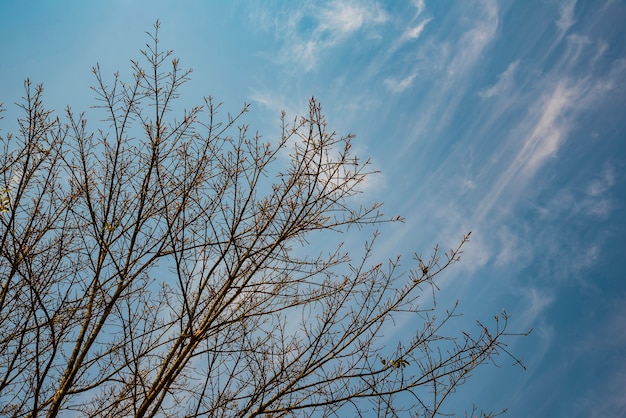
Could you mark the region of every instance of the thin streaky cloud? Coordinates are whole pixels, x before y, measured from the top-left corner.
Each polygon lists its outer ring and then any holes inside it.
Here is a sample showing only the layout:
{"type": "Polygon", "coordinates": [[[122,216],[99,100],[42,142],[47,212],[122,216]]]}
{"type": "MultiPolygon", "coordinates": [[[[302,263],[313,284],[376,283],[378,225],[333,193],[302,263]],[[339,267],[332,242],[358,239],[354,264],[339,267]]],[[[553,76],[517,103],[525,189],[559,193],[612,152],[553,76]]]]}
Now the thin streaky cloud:
{"type": "Polygon", "coordinates": [[[413,0],[412,2],[414,7],[416,8],[416,12],[414,18],[414,19],[420,16],[424,10],[425,8],[425,1],[423,0],[413,0]]]}
{"type": "Polygon", "coordinates": [[[404,91],[411,87],[415,78],[418,74],[417,72],[413,72],[413,73],[406,77],[400,80],[395,80],[390,78],[384,79],[384,83],[388,90],[395,93],[399,93],[404,91]]]}
{"type": "Polygon", "coordinates": [[[338,1],[330,4],[329,8],[321,9],[321,14],[320,23],[317,30],[321,32],[329,32],[336,36],[348,34],[369,25],[386,23],[389,19],[389,15],[375,2],[362,3],[354,1],[338,1]]]}
{"type": "Polygon", "coordinates": [[[411,42],[418,40],[421,36],[425,29],[427,24],[433,19],[431,18],[426,18],[418,24],[413,27],[412,22],[404,31],[392,44],[386,51],[384,57],[385,58],[380,59],[384,62],[388,61],[390,57],[394,56],[400,48],[411,42]]]}
{"type": "Polygon", "coordinates": [[[513,187],[517,190],[525,188],[527,183],[549,158],[555,155],[566,138],[570,121],[566,120],[566,113],[581,96],[580,88],[576,86],[568,86],[566,82],[560,81],[550,94],[539,99],[531,108],[537,109],[534,115],[530,115],[531,119],[523,123],[512,135],[509,141],[518,141],[519,139],[516,135],[523,132],[530,132],[529,136],[523,139],[523,144],[506,170],[499,175],[499,180],[494,186],[482,204],[478,212],[478,220],[488,215],[500,199],[503,192],[513,187]]]}
{"type": "MultiPolygon", "coordinates": [[[[287,63],[296,70],[303,69],[308,72],[316,68],[321,56],[324,52],[342,45],[353,34],[360,31],[368,31],[380,25],[384,24],[389,20],[389,16],[385,10],[378,2],[370,1],[344,0],[343,1],[327,2],[320,4],[307,5],[286,13],[285,19],[287,24],[282,23],[281,20],[274,19],[272,25],[277,27],[275,36],[284,43],[280,61],[287,63]],[[298,29],[299,22],[310,21],[313,28],[304,32],[298,29]]],[[[268,27],[266,18],[264,28],[268,27]]],[[[366,32],[365,37],[372,34],[366,32]]]]}
{"type": "MultiPolygon", "coordinates": [[[[329,128],[358,134],[352,149],[359,157],[373,156],[373,168],[383,171],[358,186],[368,192],[357,196],[354,205],[385,201],[384,214],[406,216],[406,224],[391,224],[377,242],[376,252],[382,259],[417,251],[427,256],[437,241],[443,250],[456,245],[463,234],[473,231],[462,261],[442,276],[440,305],[458,297],[467,320],[487,319],[504,307],[511,315],[511,332],[536,328],[529,338],[511,341],[510,351],[524,357],[528,370],[518,374],[501,361],[505,375],[476,376],[479,389],[470,401],[491,409],[508,406],[513,416],[626,416],[626,401],[620,384],[626,380],[626,370],[620,357],[626,347],[623,270],[620,244],[624,228],[625,124],[620,115],[626,93],[626,52],[619,24],[626,15],[623,0],[553,0],[533,3],[490,0],[459,1],[452,8],[432,0],[413,0],[397,3],[379,0],[311,0],[300,2],[238,2],[225,8],[191,5],[180,14],[161,3],[165,41],[176,50],[205,51],[208,43],[214,42],[213,52],[191,56],[205,68],[216,69],[223,92],[215,92],[210,78],[192,77],[205,93],[213,93],[226,103],[240,102],[243,94],[254,106],[244,121],[263,135],[263,142],[280,138],[280,111],[285,109],[288,119],[307,113],[307,99],[313,94],[322,101],[329,128]],[[165,34],[173,24],[177,30],[173,39],[165,34]],[[497,386],[501,394],[488,390],[497,386]]],[[[42,44],[41,30],[70,39],[77,33],[49,18],[34,26],[32,38],[18,26],[3,26],[17,41],[7,45],[4,85],[18,72],[30,75],[29,65],[39,69],[22,52],[42,44]]],[[[38,56],[52,80],[66,80],[67,69],[49,47],[38,56]]],[[[414,317],[405,315],[384,331],[390,348],[415,327],[414,317]]],[[[338,239],[345,242],[344,249],[359,256],[370,229],[352,230],[338,239]]],[[[329,241],[314,239],[293,249],[302,257],[327,251],[329,241]]],[[[105,32],[94,32],[90,43],[113,45],[105,32]]],[[[449,412],[463,410],[468,404],[460,393],[449,412]]],[[[275,168],[288,163],[289,146],[280,153],[275,168]]],[[[89,61],[129,58],[126,52],[89,61]]],[[[0,90],[17,98],[23,92],[6,88],[0,90]]],[[[425,293],[422,307],[428,307],[430,292],[425,293]]],[[[144,45],[143,36],[127,44],[144,45]]],[[[110,20],[106,27],[126,27],[110,20]]],[[[7,171],[5,183],[18,175],[7,171]]],[[[286,331],[299,337],[297,328],[286,331]]],[[[78,64],[85,56],[74,54],[78,64]]],[[[406,256],[403,266],[412,265],[406,256]]],[[[191,273],[199,274],[200,264],[191,273]]]]}
{"type": "Polygon", "coordinates": [[[519,64],[519,60],[516,60],[509,64],[509,65],[505,71],[501,73],[496,83],[490,87],[478,93],[481,97],[485,99],[505,94],[512,90],[514,86],[515,76],[516,71],[519,64]]]}
{"type": "MultiPolygon", "coordinates": [[[[436,85],[424,100],[427,104],[419,112],[411,130],[418,133],[427,132],[432,139],[444,129],[456,114],[460,102],[471,85],[471,77],[475,75],[474,70],[484,57],[487,48],[496,41],[499,22],[498,12],[498,3],[492,0],[481,1],[482,8],[477,8],[477,14],[470,19],[472,26],[458,37],[458,41],[452,43],[447,40],[433,38],[428,40],[432,43],[426,52],[417,54],[416,70],[422,72],[433,79],[432,84],[436,85]],[[432,52],[439,55],[426,55],[432,52]]],[[[405,143],[405,148],[401,149],[402,154],[417,141],[421,138],[418,134],[405,143]]]]}
{"type": "Polygon", "coordinates": [[[554,300],[554,296],[549,291],[540,289],[536,287],[530,286],[521,289],[526,307],[524,310],[524,316],[522,322],[517,324],[521,329],[528,329],[538,322],[538,318],[551,306],[554,300]]]}
{"type": "Polygon", "coordinates": [[[564,0],[559,6],[559,17],[556,23],[557,27],[559,30],[559,39],[563,37],[575,23],[574,14],[575,8],[577,1],[575,0],[564,0]]]}
{"type": "Polygon", "coordinates": [[[433,18],[427,18],[422,21],[417,25],[409,28],[404,32],[401,38],[401,41],[412,41],[418,39],[424,30],[426,26],[433,18]]]}
{"type": "Polygon", "coordinates": [[[528,263],[528,260],[532,258],[533,250],[532,246],[528,241],[527,236],[529,233],[526,227],[520,231],[514,230],[509,225],[500,226],[486,225],[485,228],[491,231],[491,235],[494,239],[496,248],[499,248],[495,256],[494,265],[500,268],[509,268],[514,265],[523,265],[528,263]]]}
{"type": "Polygon", "coordinates": [[[498,13],[499,11],[497,2],[493,0],[486,0],[482,2],[482,13],[475,18],[475,24],[469,31],[465,32],[458,42],[457,53],[452,56],[453,58],[447,68],[446,76],[449,81],[455,81],[456,79],[467,75],[467,70],[475,65],[481,58],[485,50],[495,39],[499,21],[498,13]]]}
{"type": "Polygon", "coordinates": [[[568,87],[565,82],[559,82],[556,87],[551,96],[547,101],[543,108],[541,117],[530,136],[526,141],[513,166],[518,166],[522,167],[521,173],[528,177],[533,176],[540,167],[545,163],[547,159],[555,155],[559,149],[566,136],[567,126],[561,122],[561,119],[574,102],[575,98],[581,96],[578,87],[568,87]]]}

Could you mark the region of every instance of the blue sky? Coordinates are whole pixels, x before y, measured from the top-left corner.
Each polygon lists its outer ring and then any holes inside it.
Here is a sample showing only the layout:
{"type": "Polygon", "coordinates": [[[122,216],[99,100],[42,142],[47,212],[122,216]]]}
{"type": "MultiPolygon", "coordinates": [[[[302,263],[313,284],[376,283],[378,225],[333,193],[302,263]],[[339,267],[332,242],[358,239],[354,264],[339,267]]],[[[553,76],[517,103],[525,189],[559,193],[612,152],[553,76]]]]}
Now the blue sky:
{"type": "MultiPolygon", "coordinates": [[[[105,73],[131,74],[129,59],[137,57],[156,18],[162,19],[161,43],[181,58],[181,65],[193,68],[192,81],[184,87],[182,103],[190,108],[208,94],[223,102],[226,110],[237,111],[245,101],[253,105],[246,122],[269,138],[278,132],[280,110],[294,116],[307,110],[307,100],[314,95],[324,106],[330,127],[340,133],[356,133],[355,147],[361,157],[370,157],[381,174],[365,185],[364,201],[384,200],[386,213],[404,215],[407,223],[386,228],[378,244],[381,256],[427,251],[437,242],[448,248],[470,229],[473,236],[462,261],[447,272],[441,284],[443,304],[458,299],[468,325],[475,319],[487,320],[504,307],[512,315],[511,328],[520,332],[534,326],[531,336],[513,341],[510,349],[524,358],[528,371],[511,367],[509,359],[502,359],[500,368],[483,367],[449,404],[450,410],[462,412],[474,402],[487,409],[509,408],[509,416],[592,417],[626,416],[626,244],[626,116],[626,1],[556,0],[377,1],[373,0],[228,2],[206,1],[4,1],[0,3],[0,100],[8,108],[1,125],[2,135],[15,128],[16,108],[26,77],[44,85],[47,105],[61,112],[67,104],[78,112],[93,104],[91,67],[99,62],[105,73]]],[[[415,327],[405,323],[390,334],[415,327]]]]}

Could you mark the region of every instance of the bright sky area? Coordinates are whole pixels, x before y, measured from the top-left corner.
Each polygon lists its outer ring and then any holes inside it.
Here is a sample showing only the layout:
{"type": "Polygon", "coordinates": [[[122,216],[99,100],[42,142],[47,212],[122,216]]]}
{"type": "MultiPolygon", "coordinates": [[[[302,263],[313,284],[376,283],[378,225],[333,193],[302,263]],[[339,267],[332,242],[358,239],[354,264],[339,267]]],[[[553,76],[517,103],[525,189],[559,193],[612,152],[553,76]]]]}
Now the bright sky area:
{"type": "MultiPolygon", "coordinates": [[[[192,81],[184,88],[180,106],[195,106],[208,94],[223,102],[225,110],[236,112],[245,101],[253,104],[246,123],[269,139],[278,133],[280,110],[293,116],[306,111],[308,98],[314,96],[324,105],[330,128],[342,134],[356,133],[355,147],[360,157],[370,157],[381,174],[365,185],[364,201],[385,201],[385,213],[404,216],[407,223],[383,228],[378,248],[381,255],[427,253],[436,242],[449,248],[471,229],[473,235],[462,261],[444,274],[441,304],[459,300],[464,322],[489,321],[504,307],[511,315],[511,331],[535,330],[529,337],[514,340],[510,350],[523,358],[528,370],[512,367],[510,359],[501,358],[500,367],[482,367],[451,401],[449,410],[461,414],[474,402],[487,409],[508,408],[511,417],[626,417],[626,244],[626,116],[626,1],[527,0],[381,1],[370,0],[288,1],[21,1],[0,2],[0,99],[8,110],[0,125],[0,136],[14,129],[25,77],[44,85],[46,105],[60,112],[69,104],[78,113],[93,104],[91,67],[99,62],[105,74],[130,74],[130,58],[137,58],[157,17],[161,21],[162,46],[174,50],[183,67],[193,67],[192,81]]],[[[388,335],[411,331],[417,325],[403,322],[388,335]]]]}

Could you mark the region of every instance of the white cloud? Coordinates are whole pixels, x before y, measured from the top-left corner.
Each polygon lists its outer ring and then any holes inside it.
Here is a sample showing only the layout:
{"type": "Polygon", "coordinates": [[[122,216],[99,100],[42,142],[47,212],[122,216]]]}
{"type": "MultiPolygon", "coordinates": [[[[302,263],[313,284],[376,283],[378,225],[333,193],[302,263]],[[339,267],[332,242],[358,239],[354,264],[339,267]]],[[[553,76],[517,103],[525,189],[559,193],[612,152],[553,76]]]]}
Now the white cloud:
{"type": "Polygon", "coordinates": [[[272,91],[265,89],[255,89],[247,96],[251,103],[256,103],[260,105],[268,111],[267,115],[271,120],[267,127],[270,131],[263,130],[265,136],[270,137],[273,135],[280,135],[280,123],[279,119],[282,112],[285,112],[287,122],[293,121],[293,118],[303,115],[308,115],[309,110],[308,105],[308,100],[288,95],[282,92],[272,91]]]}
{"type": "MultiPolygon", "coordinates": [[[[497,38],[499,19],[498,2],[491,0],[478,1],[479,7],[472,8],[463,19],[470,27],[460,29],[465,31],[459,36],[453,35],[451,39],[435,36],[427,42],[417,51],[414,71],[419,72],[419,76],[433,85],[423,102],[429,104],[416,112],[414,122],[411,131],[419,133],[428,133],[428,138],[436,138],[443,128],[449,126],[455,116],[459,105],[466,92],[472,83],[476,68],[483,60],[486,50],[497,38]]],[[[419,134],[406,143],[406,147],[411,147],[416,140],[430,140],[419,134]]]]}
{"type": "Polygon", "coordinates": [[[495,259],[495,265],[501,268],[508,268],[512,263],[527,265],[532,258],[534,249],[529,237],[530,234],[528,230],[514,231],[506,225],[502,225],[495,231],[491,234],[499,251],[495,259]]]}
{"type": "Polygon", "coordinates": [[[419,17],[422,13],[425,8],[425,4],[424,0],[413,0],[412,2],[414,7],[416,8],[415,18],[419,17]]]}
{"type": "MultiPolygon", "coordinates": [[[[488,234],[478,229],[473,229],[471,237],[471,241],[463,250],[463,261],[459,268],[462,270],[468,271],[473,273],[485,266],[492,256],[490,246],[488,242],[488,234]]],[[[450,247],[453,247],[458,241],[458,234],[455,234],[456,241],[451,241],[450,247]]],[[[464,232],[469,231],[468,227],[464,232]]]]}
{"type": "Polygon", "coordinates": [[[612,166],[606,165],[603,172],[600,177],[590,181],[587,185],[586,190],[586,194],[590,197],[596,197],[602,195],[615,184],[615,175],[612,166]]]}
{"type": "Polygon", "coordinates": [[[514,88],[514,79],[516,70],[519,64],[519,60],[516,60],[509,64],[509,65],[505,71],[498,77],[498,81],[492,86],[480,92],[479,95],[483,98],[490,98],[494,96],[498,96],[506,93],[510,91],[514,88]]]}
{"type": "Polygon", "coordinates": [[[584,190],[585,196],[577,206],[577,209],[587,216],[591,216],[599,218],[606,218],[614,207],[612,200],[606,196],[611,187],[615,184],[615,176],[613,168],[609,165],[605,165],[603,172],[596,178],[590,181],[584,190]]]}
{"type": "Polygon", "coordinates": [[[568,87],[565,82],[559,82],[550,96],[545,102],[541,110],[541,116],[532,133],[526,140],[522,149],[514,162],[513,166],[521,166],[523,175],[530,176],[534,174],[545,162],[549,158],[555,155],[566,136],[568,126],[560,119],[564,117],[564,113],[574,104],[574,100],[581,94],[576,87],[568,87]]]}
{"type": "Polygon", "coordinates": [[[293,45],[291,53],[295,59],[295,64],[299,64],[304,67],[307,71],[313,69],[316,64],[319,51],[330,45],[322,42],[318,42],[311,40],[298,42],[293,45]]]}
{"type": "Polygon", "coordinates": [[[600,255],[600,243],[594,243],[585,248],[584,250],[575,260],[573,266],[575,270],[583,270],[591,267],[595,265],[600,255]]]}
{"type": "Polygon", "coordinates": [[[530,107],[535,109],[530,112],[529,118],[516,129],[509,140],[514,144],[521,139],[522,145],[515,154],[513,160],[503,172],[498,175],[499,180],[492,188],[488,196],[484,199],[478,212],[478,219],[484,218],[498,201],[505,190],[510,191],[512,186],[518,191],[524,188],[539,169],[552,157],[556,154],[567,136],[571,121],[566,118],[567,112],[581,95],[580,89],[576,86],[570,86],[564,81],[559,81],[550,93],[539,99],[530,107]],[[531,133],[519,139],[516,135],[522,135],[526,132],[531,133]]]}
{"type": "MultiPolygon", "coordinates": [[[[500,97],[493,112],[499,115],[500,109],[509,107],[512,100],[523,103],[528,110],[527,114],[510,133],[493,159],[492,169],[498,171],[489,176],[498,179],[480,205],[476,219],[483,219],[497,204],[501,213],[503,207],[512,206],[515,199],[523,195],[537,172],[556,156],[565,143],[569,134],[577,125],[579,115],[593,108],[624,86],[623,79],[626,72],[626,60],[616,60],[604,76],[569,77],[570,73],[580,66],[582,60],[591,53],[595,55],[597,51],[596,44],[570,35],[567,50],[552,72],[532,86],[529,93],[520,93],[518,88],[512,88],[510,92],[500,97]],[[547,86],[554,86],[546,93],[539,95],[547,86]],[[501,195],[506,191],[506,199],[501,195]]],[[[595,179],[583,186],[584,191],[572,190],[555,195],[555,199],[562,199],[560,203],[555,200],[543,213],[544,217],[554,218],[551,212],[580,214],[602,218],[607,216],[614,206],[604,193],[615,181],[612,169],[608,167],[595,179]]],[[[494,94],[503,79],[506,86],[508,68],[494,87],[494,94]]]]}
{"type": "Polygon", "coordinates": [[[605,199],[594,201],[585,201],[585,203],[589,203],[586,208],[587,214],[591,216],[603,219],[607,217],[614,207],[613,203],[609,200],[605,199]]]}
{"type": "Polygon", "coordinates": [[[476,189],[477,186],[474,180],[473,180],[469,178],[465,177],[460,180],[462,189],[465,190],[472,189],[476,189]]]}
{"type": "Polygon", "coordinates": [[[403,40],[414,40],[418,39],[428,23],[433,19],[431,18],[422,20],[418,25],[408,28],[403,34],[401,38],[403,40]]]}
{"type": "Polygon", "coordinates": [[[269,18],[259,12],[252,17],[261,21],[261,27],[265,29],[274,28],[276,38],[284,43],[282,54],[279,60],[306,71],[310,71],[315,68],[323,52],[345,42],[347,38],[358,32],[366,31],[364,38],[375,38],[374,28],[385,23],[389,20],[389,16],[382,6],[377,2],[372,0],[339,0],[330,2],[315,2],[303,5],[295,9],[282,12],[280,18],[269,18]],[[306,31],[301,30],[302,22],[306,22],[306,31]]]}
{"type": "Polygon", "coordinates": [[[529,287],[522,290],[524,298],[525,309],[524,310],[524,315],[520,324],[515,323],[522,329],[527,329],[537,323],[537,318],[552,304],[554,297],[546,291],[542,291],[534,287],[529,287]]]}
{"type": "Polygon", "coordinates": [[[330,7],[321,10],[320,22],[317,31],[320,32],[329,32],[336,37],[341,35],[348,34],[368,25],[385,23],[389,18],[386,12],[377,4],[373,2],[363,3],[343,0],[330,3],[330,7]]]}
{"type": "Polygon", "coordinates": [[[573,216],[605,219],[615,207],[614,201],[608,194],[611,188],[615,183],[615,175],[612,166],[606,165],[604,169],[597,177],[590,180],[582,187],[578,186],[578,181],[576,186],[559,190],[550,199],[545,206],[537,208],[542,220],[549,221],[553,221],[573,216]]]}
{"type": "Polygon", "coordinates": [[[499,21],[498,14],[498,3],[493,0],[487,0],[482,2],[482,15],[475,17],[475,25],[467,32],[463,35],[458,43],[459,47],[448,67],[448,76],[452,77],[465,76],[468,69],[474,66],[482,57],[485,49],[495,38],[499,21]]]}
{"type": "Polygon", "coordinates": [[[415,41],[420,37],[426,26],[432,19],[431,17],[423,19],[415,25],[415,22],[425,9],[425,5],[423,0],[413,1],[413,5],[416,9],[416,12],[413,18],[407,23],[400,24],[407,26],[401,36],[397,38],[387,50],[386,54],[385,61],[395,54],[402,46],[411,41],[415,41]]]}
{"type": "Polygon", "coordinates": [[[268,92],[253,92],[249,97],[251,101],[256,102],[260,104],[271,111],[276,113],[276,115],[280,115],[280,111],[285,110],[285,102],[284,98],[280,97],[268,92]]]}
{"type": "Polygon", "coordinates": [[[576,4],[577,0],[564,0],[559,6],[559,18],[556,23],[559,30],[559,38],[562,38],[567,31],[573,26],[575,22],[574,17],[574,11],[576,4]]]}
{"type": "Polygon", "coordinates": [[[384,84],[386,85],[388,90],[395,93],[399,93],[404,91],[411,87],[412,84],[417,75],[417,71],[400,80],[394,80],[390,78],[384,80],[384,84]]]}

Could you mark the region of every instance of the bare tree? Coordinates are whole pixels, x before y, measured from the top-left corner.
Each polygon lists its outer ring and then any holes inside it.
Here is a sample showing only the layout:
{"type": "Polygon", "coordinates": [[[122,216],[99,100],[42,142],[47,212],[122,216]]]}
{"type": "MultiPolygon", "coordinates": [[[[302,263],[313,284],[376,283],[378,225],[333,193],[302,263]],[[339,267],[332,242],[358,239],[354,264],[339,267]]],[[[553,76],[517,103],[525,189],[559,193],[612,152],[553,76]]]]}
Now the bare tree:
{"type": "Polygon", "coordinates": [[[424,258],[416,254],[409,267],[402,267],[399,258],[378,263],[373,260],[376,232],[359,257],[351,257],[340,243],[332,247],[337,233],[361,226],[403,220],[383,217],[378,203],[363,208],[354,202],[360,183],[373,173],[367,161],[360,161],[351,151],[351,138],[328,131],[320,105],[312,98],[308,115],[290,122],[282,115],[282,136],[269,143],[250,133],[240,121],[249,108],[218,121],[219,105],[207,97],[204,104],[176,116],[177,93],[191,72],[182,70],[170,51],[160,50],[157,22],[141,61],[132,61],[133,77],[125,83],[117,73],[108,85],[97,65],[94,69],[97,106],[106,116],[101,129],[91,130],[84,114],[77,115],[68,108],[64,123],[42,104],[42,88],[26,82],[18,133],[1,137],[0,210],[0,412],[2,416],[212,416],[407,416],[435,416],[443,413],[442,404],[476,367],[501,354],[512,356],[505,346],[507,315],[497,316],[493,327],[479,323],[476,332],[449,335],[445,327],[457,317],[456,307],[445,311],[423,300],[438,291],[434,279],[459,258],[468,234],[455,249],[424,258]],[[409,318],[415,326],[414,332],[390,346],[384,337],[396,318],[409,318]],[[324,251],[307,251],[307,241],[324,239],[324,251]]]}

